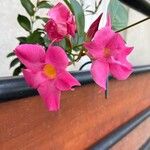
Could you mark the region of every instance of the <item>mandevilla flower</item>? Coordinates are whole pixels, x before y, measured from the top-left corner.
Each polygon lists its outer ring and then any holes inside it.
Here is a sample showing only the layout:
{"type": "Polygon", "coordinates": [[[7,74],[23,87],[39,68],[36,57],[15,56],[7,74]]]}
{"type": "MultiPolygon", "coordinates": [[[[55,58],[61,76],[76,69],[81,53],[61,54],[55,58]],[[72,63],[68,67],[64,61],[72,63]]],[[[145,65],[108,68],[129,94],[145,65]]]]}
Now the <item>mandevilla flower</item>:
{"type": "Polygon", "coordinates": [[[45,26],[45,29],[47,33],[49,38],[53,41],[53,40],[57,42],[62,40],[64,37],[69,35],[74,36],[75,34],[76,27],[74,17],[71,13],[70,10],[68,10],[66,6],[61,3],[58,3],[58,4],[49,10],[48,15],[49,16],[49,20],[45,26]]]}
{"type": "Polygon", "coordinates": [[[116,78],[119,80],[123,80],[127,78],[132,72],[132,66],[127,60],[127,55],[131,52],[133,48],[131,47],[127,47],[123,39],[119,34],[114,32],[111,28],[111,22],[109,16],[107,22],[107,23],[105,27],[104,27],[95,33],[93,40],[84,44],[85,48],[88,50],[88,54],[91,58],[92,60],[91,73],[94,80],[102,89],[106,90],[106,81],[109,74],[110,73],[116,78]]]}
{"type": "Polygon", "coordinates": [[[15,50],[15,53],[21,62],[25,65],[26,69],[23,69],[23,72],[25,79],[30,86],[38,90],[38,91],[40,95],[43,99],[49,110],[50,111],[54,111],[59,109],[60,105],[60,99],[61,91],[71,90],[72,87],[76,85],[80,85],[80,84],[70,73],[65,70],[68,65],[68,59],[63,49],[57,46],[49,46],[49,47],[46,53],[43,47],[39,45],[27,44],[21,44],[23,45],[19,45],[15,50]]]}

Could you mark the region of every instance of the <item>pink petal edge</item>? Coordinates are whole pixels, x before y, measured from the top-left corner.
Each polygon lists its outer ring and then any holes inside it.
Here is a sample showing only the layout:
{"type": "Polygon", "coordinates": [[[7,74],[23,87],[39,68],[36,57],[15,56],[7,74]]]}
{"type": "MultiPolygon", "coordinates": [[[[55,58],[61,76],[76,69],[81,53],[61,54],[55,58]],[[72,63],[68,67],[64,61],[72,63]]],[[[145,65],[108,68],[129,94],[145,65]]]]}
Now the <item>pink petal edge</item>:
{"type": "Polygon", "coordinates": [[[41,70],[42,65],[43,66],[45,58],[45,51],[43,47],[39,45],[35,44],[22,44],[18,46],[14,51],[17,56],[22,63],[29,69],[37,71],[41,70]]]}
{"type": "Polygon", "coordinates": [[[57,81],[56,82],[56,87],[60,90],[62,91],[71,90],[73,86],[80,86],[80,84],[77,79],[72,76],[69,72],[65,71],[61,73],[60,72],[60,76],[59,74],[57,81]]]}
{"type": "Polygon", "coordinates": [[[48,81],[45,82],[39,86],[38,91],[44,102],[49,111],[58,111],[60,108],[60,101],[61,91],[57,89],[54,85],[53,80],[52,82],[48,81]]]}
{"type": "Polygon", "coordinates": [[[99,61],[100,60],[95,60],[97,61],[93,61],[91,68],[91,73],[94,80],[102,89],[106,90],[106,81],[109,74],[109,67],[108,63],[99,61]]]}
{"type": "Polygon", "coordinates": [[[68,59],[68,58],[64,50],[60,47],[56,46],[51,46],[51,44],[48,48],[48,49],[46,53],[46,63],[50,63],[50,64],[54,65],[55,68],[59,71],[59,70],[63,70],[67,67],[69,62],[68,59]]]}

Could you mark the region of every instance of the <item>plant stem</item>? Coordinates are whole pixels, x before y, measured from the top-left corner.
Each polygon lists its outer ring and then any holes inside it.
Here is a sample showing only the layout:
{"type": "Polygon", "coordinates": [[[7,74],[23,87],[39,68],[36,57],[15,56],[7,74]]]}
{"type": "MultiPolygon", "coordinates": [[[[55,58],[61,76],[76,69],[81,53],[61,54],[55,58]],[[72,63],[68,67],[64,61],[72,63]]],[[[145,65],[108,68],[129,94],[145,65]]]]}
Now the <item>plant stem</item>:
{"type": "Polygon", "coordinates": [[[106,100],[108,98],[108,94],[109,82],[109,77],[107,77],[106,84],[105,97],[106,100]]]}
{"type": "Polygon", "coordinates": [[[150,16],[146,18],[137,22],[126,27],[115,32],[120,32],[130,28],[143,22],[149,19],[150,19],[150,16]]]}
{"type": "Polygon", "coordinates": [[[37,6],[39,2],[39,0],[37,0],[35,7],[34,14],[34,15],[30,17],[31,23],[31,33],[33,33],[34,25],[34,24],[36,20],[35,16],[38,10],[38,6],[37,6]]]}
{"type": "Polygon", "coordinates": [[[77,48],[84,45],[83,44],[83,43],[80,44],[75,46],[72,48],[77,48]]]}

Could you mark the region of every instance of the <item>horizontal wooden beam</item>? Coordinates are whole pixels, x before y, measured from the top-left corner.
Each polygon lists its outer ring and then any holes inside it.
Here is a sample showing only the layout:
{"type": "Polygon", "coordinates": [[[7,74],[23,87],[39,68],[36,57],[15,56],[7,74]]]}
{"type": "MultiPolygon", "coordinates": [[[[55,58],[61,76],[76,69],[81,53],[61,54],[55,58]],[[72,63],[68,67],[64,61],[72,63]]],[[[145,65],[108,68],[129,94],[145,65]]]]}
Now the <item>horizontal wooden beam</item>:
{"type": "MultiPolygon", "coordinates": [[[[114,145],[116,144],[117,145],[117,141],[118,142],[128,134],[133,130],[140,124],[146,120],[146,119],[150,117],[150,108],[147,108],[147,109],[143,111],[130,120],[129,121],[118,128],[116,129],[111,133],[102,139],[91,147],[90,150],[106,150],[111,148],[113,145],[114,147],[114,149],[115,150],[115,148],[117,148],[117,146],[115,147],[114,145]]],[[[129,143],[125,143],[130,147],[127,148],[131,148],[130,145],[127,144],[129,143]]],[[[149,130],[147,128],[147,132],[148,131],[150,131],[150,127],[149,130]]],[[[136,141],[136,137],[133,138],[135,138],[134,140],[136,141]]],[[[128,139],[131,140],[131,139],[132,138],[128,139]]],[[[140,134],[139,136],[141,136],[140,134]]]]}

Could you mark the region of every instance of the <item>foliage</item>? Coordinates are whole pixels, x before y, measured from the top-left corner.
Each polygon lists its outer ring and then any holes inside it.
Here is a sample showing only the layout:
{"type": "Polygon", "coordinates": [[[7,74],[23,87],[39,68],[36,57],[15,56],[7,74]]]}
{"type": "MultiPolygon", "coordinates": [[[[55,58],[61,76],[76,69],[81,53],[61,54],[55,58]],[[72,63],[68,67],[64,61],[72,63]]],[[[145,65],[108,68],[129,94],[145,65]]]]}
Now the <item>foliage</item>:
{"type": "Polygon", "coordinates": [[[109,4],[108,11],[110,13],[112,22],[112,28],[116,31],[126,27],[128,22],[128,13],[126,9],[122,4],[120,1],[116,0],[111,0],[109,4]]]}
{"type": "MultiPolygon", "coordinates": [[[[33,3],[29,0],[20,0],[20,1],[22,5],[26,11],[28,15],[29,16],[26,16],[19,14],[17,18],[17,20],[20,26],[26,31],[27,31],[27,36],[16,37],[19,42],[19,44],[29,43],[33,43],[33,44],[37,43],[43,45],[45,48],[47,45],[47,39],[45,36],[45,32],[43,28],[43,25],[41,28],[35,29],[35,23],[38,21],[42,21],[43,23],[47,22],[48,18],[43,17],[38,15],[39,10],[44,9],[48,9],[52,7],[52,4],[48,3],[50,2],[46,0],[42,1],[37,0],[35,4],[33,3]]],[[[12,57],[14,58],[10,64],[10,68],[15,67],[13,74],[13,75],[17,75],[20,73],[23,66],[15,56],[13,52],[11,52],[6,56],[8,57],[12,57]]]]}
{"type": "MultiPolygon", "coordinates": [[[[36,43],[41,45],[47,48],[50,42],[44,30],[43,24],[44,26],[47,21],[48,21],[48,18],[41,16],[38,15],[39,10],[43,9],[48,9],[54,6],[47,0],[41,1],[37,0],[36,3],[33,3],[29,0],[20,0],[21,3],[28,15],[26,16],[19,14],[17,18],[17,20],[20,26],[27,32],[27,36],[23,36],[17,37],[19,44],[30,43],[36,44],[36,43]],[[35,23],[37,22],[40,21],[41,25],[41,27],[39,28],[35,28],[35,23]]],[[[88,10],[84,10],[83,8],[84,2],[81,0],[80,1],[74,0],[64,0],[65,3],[75,16],[77,29],[77,34],[76,32],[75,36],[70,39],[66,37],[60,42],[54,45],[58,45],[64,48],[72,64],[74,64],[75,61],[79,61],[82,56],[85,55],[85,50],[82,44],[87,38],[87,34],[85,32],[85,12],[87,12],[91,14],[95,14],[99,8],[100,5],[102,0],[98,1],[100,2],[98,3],[95,2],[95,9],[94,11],[88,10]]],[[[126,10],[118,0],[111,0],[110,4],[109,5],[109,11],[111,15],[113,27],[116,30],[124,27],[127,25],[128,15],[126,10]]],[[[23,66],[20,62],[16,57],[13,52],[11,52],[6,56],[8,57],[12,57],[13,59],[11,63],[10,64],[10,68],[15,67],[13,74],[13,75],[17,75],[21,73],[21,70],[23,66]]],[[[91,28],[90,30],[92,31],[96,29],[98,29],[98,22],[97,25],[93,25],[95,29],[91,28]]],[[[100,18],[97,19],[100,21],[100,18]]]]}

